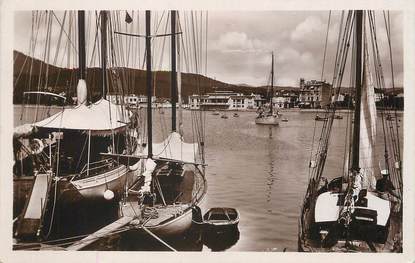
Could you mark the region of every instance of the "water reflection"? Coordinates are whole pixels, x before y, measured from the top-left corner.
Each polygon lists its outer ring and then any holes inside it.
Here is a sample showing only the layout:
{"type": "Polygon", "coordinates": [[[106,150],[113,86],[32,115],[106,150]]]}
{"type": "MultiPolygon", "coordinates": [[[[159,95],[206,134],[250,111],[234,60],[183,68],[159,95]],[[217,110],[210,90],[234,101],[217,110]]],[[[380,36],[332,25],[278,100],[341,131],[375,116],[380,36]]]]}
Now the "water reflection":
{"type": "MultiPolygon", "coordinates": [[[[116,246],[118,250],[125,251],[172,251],[153,237],[147,234],[136,235],[138,233],[130,232],[126,232],[121,234],[117,244],[112,243],[112,247],[116,246]]],[[[186,233],[185,235],[173,238],[167,238],[162,240],[178,251],[202,251],[203,247],[202,236],[202,230],[196,225],[191,227],[186,233]]],[[[99,246],[102,247],[102,244],[99,246]]]]}
{"type": "MultiPolygon", "coordinates": [[[[269,140],[267,144],[267,156],[269,165],[268,176],[266,179],[267,188],[266,193],[266,201],[269,205],[271,202],[273,186],[275,179],[275,173],[274,168],[275,170],[274,162],[275,164],[274,152],[275,144],[274,146],[274,141],[272,137],[272,129],[270,126],[270,135],[269,140]]],[[[273,211],[270,209],[266,210],[270,213],[273,211]]]]}
{"type": "MultiPolygon", "coordinates": [[[[201,225],[194,224],[186,234],[179,237],[162,239],[168,244],[178,251],[203,251],[203,244],[212,251],[224,251],[235,245],[238,242],[240,235],[238,228],[223,232],[209,231],[205,231],[201,225]]],[[[133,232],[126,232],[121,234],[116,241],[101,241],[98,245],[98,243],[90,250],[94,250],[95,248],[102,249],[106,247],[110,249],[115,246],[118,250],[125,251],[169,251],[171,250],[151,236],[143,234],[139,235],[133,232]]]]}
{"type": "Polygon", "coordinates": [[[204,244],[213,251],[224,251],[230,248],[236,244],[238,242],[240,235],[239,229],[236,229],[225,232],[204,232],[203,235],[203,244],[204,244]]]}

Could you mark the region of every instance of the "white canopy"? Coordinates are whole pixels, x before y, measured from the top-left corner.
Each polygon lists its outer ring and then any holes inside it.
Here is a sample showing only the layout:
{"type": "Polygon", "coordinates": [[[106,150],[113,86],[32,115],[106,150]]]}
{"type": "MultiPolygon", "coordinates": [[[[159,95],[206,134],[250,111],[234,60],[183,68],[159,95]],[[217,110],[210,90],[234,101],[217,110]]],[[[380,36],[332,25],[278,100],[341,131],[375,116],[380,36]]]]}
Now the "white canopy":
{"type": "MultiPolygon", "coordinates": [[[[196,163],[198,154],[198,145],[195,143],[185,143],[182,139],[181,135],[177,132],[173,132],[161,143],[153,143],[152,147],[153,156],[157,158],[162,158],[175,160],[182,161],[188,163],[196,163]]],[[[148,151],[148,147],[145,147],[142,153],[147,155],[148,151]]]]}
{"type": "Polygon", "coordinates": [[[84,104],[79,105],[74,108],[68,108],[48,118],[33,124],[33,126],[41,128],[54,129],[85,130],[98,131],[103,131],[116,130],[125,127],[128,120],[128,114],[126,110],[122,111],[121,106],[112,103],[104,99],[101,100],[93,104],[87,106],[84,104]]]}

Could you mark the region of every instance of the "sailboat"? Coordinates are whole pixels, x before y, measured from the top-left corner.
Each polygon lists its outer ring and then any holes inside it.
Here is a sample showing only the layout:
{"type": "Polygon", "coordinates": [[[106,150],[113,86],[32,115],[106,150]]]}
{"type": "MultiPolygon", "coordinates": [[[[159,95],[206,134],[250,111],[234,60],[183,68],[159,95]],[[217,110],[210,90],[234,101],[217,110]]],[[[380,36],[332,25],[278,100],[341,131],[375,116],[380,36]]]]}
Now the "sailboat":
{"type": "Polygon", "coordinates": [[[275,125],[275,126],[279,124],[279,118],[278,114],[274,114],[273,109],[274,86],[274,54],[272,53],[271,74],[271,86],[270,90],[271,90],[270,94],[269,103],[269,109],[267,110],[262,109],[264,108],[260,108],[258,111],[258,115],[255,120],[255,123],[261,125],[275,125]]]}
{"type": "Polygon", "coordinates": [[[35,151],[29,146],[30,155],[36,160],[35,169],[28,172],[31,174],[23,174],[19,176],[34,175],[34,184],[18,221],[16,236],[37,236],[50,235],[43,232],[42,225],[50,225],[54,222],[43,222],[47,210],[53,214],[57,203],[64,206],[66,202],[120,199],[126,187],[134,183],[139,172],[130,169],[138,163],[123,164],[112,158],[104,158],[100,155],[101,151],[116,153],[123,152],[128,153],[135,149],[128,142],[130,138],[130,129],[129,125],[130,113],[121,106],[116,105],[105,99],[105,93],[107,89],[106,50],[106,35],[107,15],[105,11],[101,12],[102,53],[101,66],[103,84],[103,94],[100,100],[88,104],[87,97],[85,46],[85,11],[78,11],[79,41],[79,65],[77,91],[77,106],[64,108],[55,114],[43,120],[17,127],[14,138],[21,149],[25,149],[23,141],[28,139],[36,143],[35,151]]]}
{"type": "MultiPolygon", "coordinates": [[[[305,252],[402,252],[402,180],[399,144],[399,138],[391,140],[390,136],[398,136],[397,129],[397,123],[390,122],[386,123],[382,112],[382,124],[394,129],[395,134],[384,134],[384,151],[383,161],[386,166],[379,170],[376,155],[376,111],[374,95],[374,82],[371,76],[371,70],[369,56],[369,46],[373,49],[375,69],[377,76],[383,76],[376,40],[376,33],[374,25],[374,13],[370,11],[359,11],[349,11],[342,34],[344,36],[338,58],[345,63],[339,63],[335,73],[344,72],[349,44],[349,40],[344,40],[354,32],[354,42],[355,52],[352,60],[354,72],[355,104],[353,115],[350,119],[346,134],[347,147],[343,172],[336,175],[328,174],[326,178],[323,173],[329,151],[329,141],[336,110],[334,104],[326,111],[327,125],[323,127],[318,147],[309,164],[310,172],[308,187],[303,203],[299,224],[298,249],[305,252]],[[333,180],[328,180],[329,175],[333,180]]],[[[333,82],[337,95],[341,86],[341,75],[337,75],[333,82]]],[[[380,78],[376,80],[376,86],[385,88],[380,78]]]]}
{"type": "MultiPolygon", "coordinates": [[[[158,238],[176,236],[184,233],[191,226],[194,213],[202,214],[199,207],[205,196],[207,189],[207,184],[205,176],[205,170],[203,142],[195,143],[184,142],[181,126],[182,121],[181,106],[181,98],[177,96],[181,92],[180,75],[176,71],[176,52],[180,55],[179,49],[175,47],[181,43],[176,39],[177,11],[171,11],[171,33],[167,35],[171,37],[172,64],[171,75],[172,126],[171,131],[162,143],[154,143],[152,137],[152,114],[150,100],[153,89],[151,58],[151,12],[146,10],[146,58],[148,107],[147,108],[147,145],[141,150],[137,150],[133,155],[110,155],[114,157],[135,160],[143,160],[145,167],[139,182],[129,189],[120,204],[120,220],[126,219],[130,228],[129,233],[135,235],[149,234],[158,238]],[[176,124],[176,103],[179,99],[179,129],[176,124]]],[[[180,71],[180,56],[177,63],[180,71]]]]}

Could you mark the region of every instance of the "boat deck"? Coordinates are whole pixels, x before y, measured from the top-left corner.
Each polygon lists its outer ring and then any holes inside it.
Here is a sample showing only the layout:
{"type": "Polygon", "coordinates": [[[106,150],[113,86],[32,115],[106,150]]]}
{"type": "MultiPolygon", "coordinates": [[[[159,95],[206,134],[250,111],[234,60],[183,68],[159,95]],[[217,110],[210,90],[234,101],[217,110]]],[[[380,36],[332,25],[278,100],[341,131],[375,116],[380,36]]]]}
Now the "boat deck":
{"type": "Polygon", "coordinates": [[[132,225],[140,226],[144,224],[144,226],[149,227],[156,226],[161,224],[171,219],[182,215],[189,206],[188,204],[183,204],[163,206],[157,206],[150,208],[145,209],[150,213],[154,213],[154,218],[149,218],[141,213],[139,205],[129,202],[122,208],[122,212],[125,217],[135,218],[131,222],[132,225]]]}
{"type": "Polygon", "coordinates": [[[402,250],[402,243],[401,245],[402,237],[402,218],[396,213],[392,212],[390,216],[388,235],[385,244],[362,240],[357,240],[349,241],[347,245],[345,239],[339,239],[332,247],[323,247],[321,241],[319,240],[312,239],[308,237],[310,225],[308,221],[312,219],[311,210],[307,210],[302,216],[303,224],[302,226],[300,222],[300,234],[298,242],[299,250],[305,252],[398,252],[402,250]],[[303,236],[300,236],[302,232],[303,236]]]}
{"type": "Polygon", "coordinates": [[[202,176],[198,176],[194,170],[185,165],[184,167],[184,171],[180,177],[179,181],[172,183],[169,178],[159,178],[164,197],[167,205],[163,205],[161,198],[157,198],[156,205],[151,207],[152,206],[140,207],[138,201],[138,197],[135,195],[130,195],[126,203],[121,206],[121,216],[133,218],[132,225],[142,225],[144,222],[144,226],[149,227],[156,226],[180,216],[188,210],[192,205],[194,200],[200,198],[204,191],[198,191],[201,189],[203,182],[202,176]]]}

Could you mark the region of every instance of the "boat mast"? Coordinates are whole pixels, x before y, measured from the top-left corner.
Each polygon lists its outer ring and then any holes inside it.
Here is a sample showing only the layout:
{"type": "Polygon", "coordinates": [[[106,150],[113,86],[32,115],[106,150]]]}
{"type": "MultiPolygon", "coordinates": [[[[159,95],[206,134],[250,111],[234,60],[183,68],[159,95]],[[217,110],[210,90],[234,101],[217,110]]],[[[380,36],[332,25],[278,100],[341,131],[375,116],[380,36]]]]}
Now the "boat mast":
{"type": "Polygon", "coordinates": [[[270,113],[273,114],[273,100],[272,102],[274,95],[274,54],[272,51],[272,60],[271,77],[271,89],[270,106],[270,113]]]}
{"type": "Polygon", "coordinates": [[[181,76],[181,64],[180,45],[180,36],[176,38],[177,42],[177,85],[178,97],[177,95],[178,103],[178,107],[179,113],[178,118],[179,132],[183,137],[183,132],[182,128],[183,124],[183,110],[182,105],[181,88],[182,83],[181,76]]]}
{"type": "Polygon", "coordinates": [[[81,79],[85,80],[86,73],[86,69],[85,40],[85,12],[84,10],[80,10],[79,12],[78,10],[78,35],[79,33],[78,47],[79,53],[78,51],[79,67],[78,78],[81,79]]]}
{"type": "Polygon", "coordinates": [[[176,112],[177,90],[177,83],[176,62],[176,11],[172,9],[171,14],[171,94],[172,116],[172,132],[176,131],[176,112]]]}
{"type": "Polygon", "coordinates": [[[151,102],[153,86],[152,80],[151,57],[151,35],[150,37],[151,31],[151,14],[149,10],[146,10],[145,16],[146,18],[146,73],[147,95],[147,123],[148,145],[148,158],[152,158],[152,100],[151,102]]]}
{"type": "Polygon", "coordinates": [[[360,126],[361,104],[361,99],[362,77],[362,30],[363,22],[362,24],[363,11],[358,9],[355,13],[355,27],[356,49],[356,53],[355,76],[355,101],[354,124],[353,128],[352,149],[352,169],[353,173],[358,173],[360,169],[359,164],[359,157],[360,135],[360,126]]]}
{"type": "Polygon", "coordinates": [[[106,98],[107,88],[107,74],[106,70],[107,64],[107,58],[106,53],[107,55],[107,11],[102,11],[100,12],[101,18],[101,65],[102,85],[102,98],[106,98]]]}

